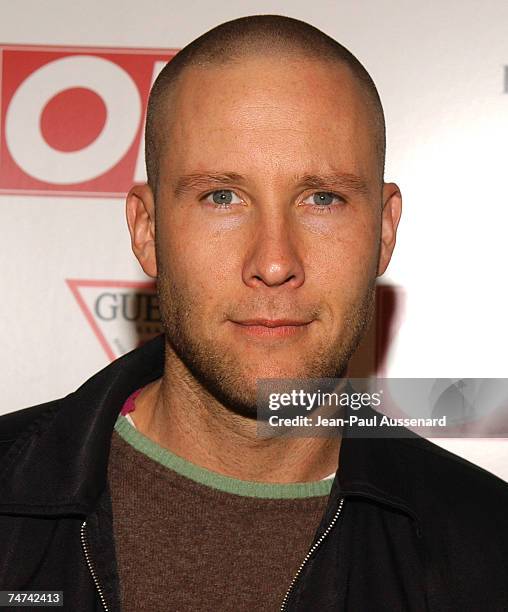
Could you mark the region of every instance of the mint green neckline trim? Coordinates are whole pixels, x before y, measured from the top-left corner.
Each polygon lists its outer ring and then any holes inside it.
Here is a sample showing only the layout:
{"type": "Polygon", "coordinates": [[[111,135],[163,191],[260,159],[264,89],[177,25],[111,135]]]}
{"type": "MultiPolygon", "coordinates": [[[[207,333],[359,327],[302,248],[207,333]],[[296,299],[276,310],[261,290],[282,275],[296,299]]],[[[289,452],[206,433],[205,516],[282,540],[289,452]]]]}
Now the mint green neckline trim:
{"type": "Polygon", "coordinates": [[[289,499],[315,497],[329,495],[334,479],[300,483],[265,483],[240,480],[214,472],[196,465],[178,456],[156,443],[132,426],[124,415],[119,414],[114,427],[116,431],[122,438],[136,449],[160,464],[200,484],[228,493],[249,497],[273,499],[289,499]]]}

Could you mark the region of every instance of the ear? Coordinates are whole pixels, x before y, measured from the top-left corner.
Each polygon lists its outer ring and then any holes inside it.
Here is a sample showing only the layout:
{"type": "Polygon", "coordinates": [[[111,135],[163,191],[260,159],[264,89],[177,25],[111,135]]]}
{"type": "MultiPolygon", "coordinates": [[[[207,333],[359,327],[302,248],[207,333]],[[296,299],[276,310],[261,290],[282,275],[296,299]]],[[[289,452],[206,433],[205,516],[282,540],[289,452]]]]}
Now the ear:
{"type": "Polygon", "coordinates": [[[402,211],[402,199],[400,191],[398,187],[395,183],[384,183],[383,188],[383,206],[381,224],[381,238],[377,276],[381,276],[386,270],[391,259],[393,251],[395,246],[397,229],[402,211]]]}
{"type": "Polygon", "coordinates": [[[128,226],[131,237],[131,243],[132,249],[144,272],[151,277],[156,278],[157,274],[157,270],[155,244],[155,205],[152,191],[148,184],[136,185],[129,191],[126,200],[126,214],[128,226]]]}

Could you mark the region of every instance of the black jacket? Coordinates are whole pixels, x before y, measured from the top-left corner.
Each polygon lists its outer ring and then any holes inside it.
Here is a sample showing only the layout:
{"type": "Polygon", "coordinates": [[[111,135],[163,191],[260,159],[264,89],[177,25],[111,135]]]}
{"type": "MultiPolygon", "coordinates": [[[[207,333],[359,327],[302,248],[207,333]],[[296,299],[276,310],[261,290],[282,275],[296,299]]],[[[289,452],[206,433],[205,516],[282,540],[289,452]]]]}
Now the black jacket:
{"type": "MultiPolygon", "coordinates": [[[[345,436],[341,445],[338,476],[334,481],[327,508],[316,534],[316,541],[291,590],[284,609],[297,611],[410,612],[506,612],[508,608],[508,485],[490,473],[416,435],[408,438],[356,438],[345,436]]],[[[113,425],[128,394],[162,375],[164,344],[162,336],[115,361],[65,398],[0,416],[0,590],[63,590],[64,610],[81,611],[120,610],[119,586],[112,526],[112,511],[107,479],[107,464],[113,425]]]]}

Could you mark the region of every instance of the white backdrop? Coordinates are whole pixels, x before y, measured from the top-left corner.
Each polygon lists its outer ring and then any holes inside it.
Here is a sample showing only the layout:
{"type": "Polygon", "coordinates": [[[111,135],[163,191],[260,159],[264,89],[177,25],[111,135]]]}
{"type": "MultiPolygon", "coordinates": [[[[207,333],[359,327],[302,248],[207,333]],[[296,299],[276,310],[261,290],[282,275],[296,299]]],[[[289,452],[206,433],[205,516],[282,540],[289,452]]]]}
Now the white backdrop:
{"type": "MultiPolygon", "coordinates": [[[[143,104],[158,63],[214,25],[243,14],[282,13],[311,22],[349,48],[369,70],[379,89],[387,120],[387,178],[400,184],[404,207],[397,247],[384,281],[403,288],[406,309],[389,354],[385,375],[396,377],[508,377],[505,352],[508,336],[505,315],[508,293],[505,282],[505,249],[508,212],[505,144],[508,140],[508,35],[508,3],[504,0],[456,0],[420,2],[416,0],[311,1],[177,1],[91,0],[76,2],[29,0],[19,3],[0,0],[0,36],[2,51],[0,184],[1,236],[1,317],[2,413],[67,394],[116,356],[134,346],[133,325],[124,318],[135,318],[139,336],[151,335],[156,328],[154,307],[144,277],[131,253],[121,194],[128,182],[139,177],[140,130],[143,104]],[[95,109],[95,124],[84,125],[79,142],[70,143],[58,117],[69,117],[65,95],[55,98],[58,88],[95,88],[105,95],[80,99],[95,109]],[[64,60],[86,59],[79,74],[87,74],[86,61],[98,61],[103,68],[87,71],[103,81],[72,83],[64,60]],[[49,76],[55,91],[42,91],[36,73],[58,59],[58,67],[49,76]],[[92,156],[80,156],[87,146],[98,145],[92,156]],[[101,148],[100,138],[109,133],[112,139],[101,148]],[[86,163],[92,174],[84,178],[86,163]],[[124,134],[123,144],[115,135],[124,134]]],[[[508,444],[505,439],[434,440],[508,480],[508,444]]]]}

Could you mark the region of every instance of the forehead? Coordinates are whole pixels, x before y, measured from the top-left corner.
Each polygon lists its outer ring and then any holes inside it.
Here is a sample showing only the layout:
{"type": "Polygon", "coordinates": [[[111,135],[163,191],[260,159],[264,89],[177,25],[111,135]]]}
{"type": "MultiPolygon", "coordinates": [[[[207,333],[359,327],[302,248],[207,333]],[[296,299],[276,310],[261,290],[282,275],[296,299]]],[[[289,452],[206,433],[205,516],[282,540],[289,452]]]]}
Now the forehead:
{"type": "Polygon", "coordinates": [[[160,123],[165,143],[161,171],[167,167],[176,170],[225,169],[259,169],[266,172],[268,168],[306,172],[331,167],[368,174],[375,165],[373,129],[365,93],[346,65],[301,58],[262,57],[239,60],[222,65],[186,68],[169,100],[165,121],[160,123]]]}

